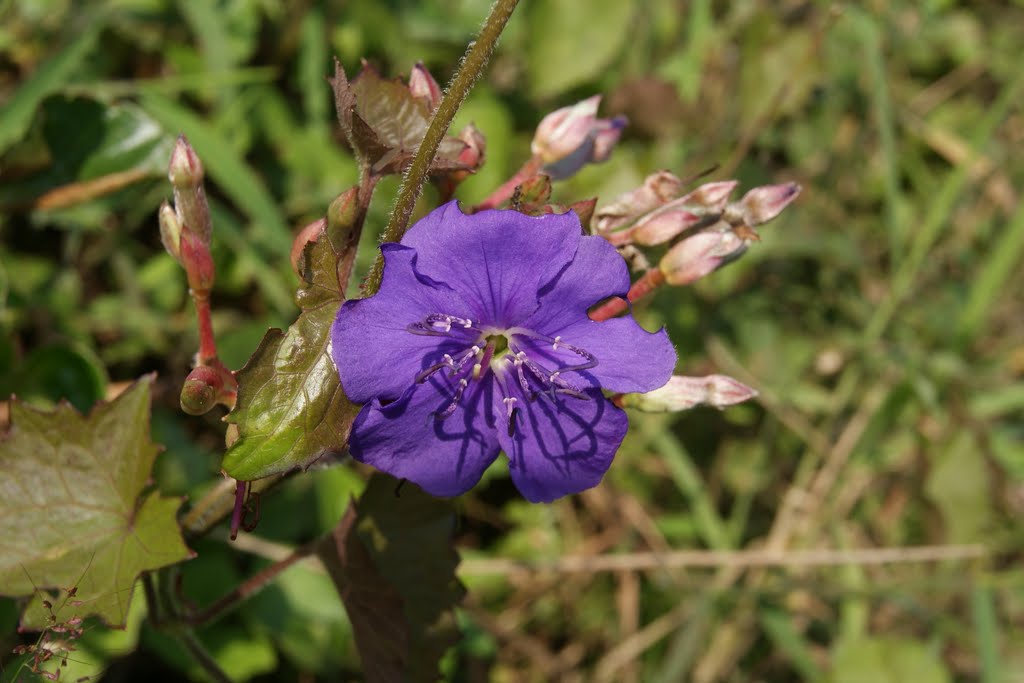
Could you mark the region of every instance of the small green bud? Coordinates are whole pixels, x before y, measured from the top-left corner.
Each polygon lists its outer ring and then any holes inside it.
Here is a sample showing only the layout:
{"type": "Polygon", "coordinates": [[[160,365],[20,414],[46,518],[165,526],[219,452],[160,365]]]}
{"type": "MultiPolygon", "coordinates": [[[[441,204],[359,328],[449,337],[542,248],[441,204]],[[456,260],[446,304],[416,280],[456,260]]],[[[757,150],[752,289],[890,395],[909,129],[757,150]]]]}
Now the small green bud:
{"type": "Polygon", "coordinates": [[[167,252],[171,254],[175,259],[180,261],[180,244],[182,232],[182,227],[175,211],[166,201],[161,206],[158,213],[161,241],[167,252]]]}
{"type": "Polygon", "coordinates": [[[180,396],[180,405],[183,411],[191,415],[202,415],[208,412],[216,405],[219,394],[223,386],[223,380],[214,368],[207,366],[198,366],[192,370],[184,382],[180,396]]]}

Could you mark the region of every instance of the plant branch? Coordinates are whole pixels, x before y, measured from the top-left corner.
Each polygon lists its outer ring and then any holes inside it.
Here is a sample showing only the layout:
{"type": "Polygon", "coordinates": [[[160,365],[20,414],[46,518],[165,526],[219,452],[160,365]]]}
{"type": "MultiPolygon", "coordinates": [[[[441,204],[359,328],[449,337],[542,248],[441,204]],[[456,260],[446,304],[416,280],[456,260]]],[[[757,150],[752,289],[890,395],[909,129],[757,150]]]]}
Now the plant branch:
{"type": "Polygon", "coordinates": [[[181,621],[193,627],[204,626],[217,620],[238,606],[247,599],[262,589],[283,572],[301,560],[313,554],[320,543],[320,539],[316,539],[297,548],[284,558],[268,566],[242,583],[207,607],[193,614],[182,615],[181,621]]]}
{"type": "MultiPolygon", "coordinates": [[[[406,229],[438,148],[451,123],[469,91],[487,64],[500,36],[519,0],[496,0],[476,40],[471,43],[461,64],[432,118],[424,137],[410,166],[404,177],[390,220],[383,236],[384,242],[396,242],[400,240],[406,229]]],[[[377,292],[380,286],[383,269],[383,259],[379,255],[363,287],[364,296],[369,296],[377,292]]]]}
{"type": "Polygon", "coordinates": [[[610,299],[589,314],[590,318],[597,322],[602,322],[627,311],[630,304],[652,293],[665,282],[665,276],[659,268],[655,267],[648,270],[632,285],[627,295],[627,299],[617,298],[610,299]]]}

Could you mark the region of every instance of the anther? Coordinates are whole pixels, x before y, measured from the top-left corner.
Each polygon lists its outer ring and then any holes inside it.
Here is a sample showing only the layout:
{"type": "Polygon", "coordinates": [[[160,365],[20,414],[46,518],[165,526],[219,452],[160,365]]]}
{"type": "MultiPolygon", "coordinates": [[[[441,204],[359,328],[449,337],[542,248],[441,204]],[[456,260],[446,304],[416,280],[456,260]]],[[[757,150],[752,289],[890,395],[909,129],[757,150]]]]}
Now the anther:
{"type": "Polygon", "coordinates": [[[506,397],[502,399],[506,407],[508,436],[513,436],[515,431],[515,420],[519,410],[515,405],[518,399],[514,397],[506,397]]]}

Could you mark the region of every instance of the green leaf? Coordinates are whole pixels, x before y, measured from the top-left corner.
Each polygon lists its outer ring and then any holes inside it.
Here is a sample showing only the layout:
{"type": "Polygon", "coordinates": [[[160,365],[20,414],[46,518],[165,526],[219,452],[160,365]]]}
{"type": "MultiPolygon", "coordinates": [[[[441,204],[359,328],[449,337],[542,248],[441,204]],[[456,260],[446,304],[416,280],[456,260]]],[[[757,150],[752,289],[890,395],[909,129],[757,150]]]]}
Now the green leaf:
{"type": "Polygon", "coordinates": [[[297,292],[296,301],[303,312],[286,332],[270,329],[251,358],[237,374],[239,386],[236,406],[225,419],[238,427],[238,438],[224,456],[222,467],[231,477],[248,481],[307,466],[327,453],[345,449],[350,425],[359,409],[344,396],[336,368],[328,352],[329,332],[343,298],[336,274],[346,246],[346,235],[323,235],[306,249],[305,285],[297,292]]]}
{"type": "Polygon", "coordinates": [[[14,383],[14,392],[24,399],[40,399],[55,401],[64,398],[80,411],[85,412],[105,394],[107,380],[104,368],[90,351],[61,344],[45,346],[32,350],[18,366],[14,383]]]}
{"type": "Polygon", "coordinates": [[[598,76],[622,49],[630,34],[627,28],[631,24],[635,6],[633,2],[618,0],[540,0],[530,6],[529,22],[531,39],[527,63],[530,82],[537,97],[543,98],[557,95],[598,76]]]}
{"type": "Polygon", "coordinates": [[[65,85],[92,48],[96,38],[103,26],[102,13],[87,24],[88,28],[84,31],[70,44],[38,68],[15,92],[12,98],[0,111],[0,153],[6,151],[13,143],[22,138],[30,123],[38,105],[45,97],[65,85]]]}
{"type": "Polygon", "coordinates": [[[949,683],[951,677],[938,656],[920,643],[909,639],[896,637],[860,638],[839,643],[833,656],[831,682],[836,683],[904,683],[912,681],[916,683],[949,683]]]}
{"type": "MultiPolygon", "coordinates": [[[[0,488],[0,594],[14,596],[33,594],[44,588],[76,589],[74,599],[52,604],[56,620],[95,614],[111,625],[124,626],[133,585],[140,574],[190,558],[192,552],[184,545],[175,516],[182,500],[162,497],[156,492],[143,495],[159,448],[149,437],[151,375],[137,382],[113,402],[100,404],[86,417],[64,403],[52,412],[39,411],[12,400],[10,432],[0,444],[0,469],[5,473],[0,488]]],[[[34,607],[30,605],[21,623],[25,628],[45,628],[49,614],[38,596],[34,607]]]]}
{"type": "MultiPolygon", "coordinates": [[[[347,80],[340,64],[336,64],[335,78],[331,81],[340,122],[356,152],[358,158],[376,174],[402,173],[411,162],[428,128],[432,115],[427,100],[413,96],[406,84],[397,79],[383,79],[373,68],[365,66],[351,82],[347,80]]],[[[455,138],[444,137],[431,164],[431,171],[447,171],[468,168],[457,158],[465,148],[465,143],[455,138]]]]}
{"type": "Polygon", "coordinates": [[[990,534],[995,523],[992,502],[996,494],[983,450],[974,441],[974,436],[964,430],[956,434],[943,451],[935,455],[925,483],[926,494],[940,510],[947,529],[947,541],[951,543],[975,543],[984,541],[990,534]]]}
{"type": "Polygon", "coordinates": [[[459,559],[451,543],[456,519],[449,503],[428,495],[411,483],[402,484],[388,475],[375,472],[358,503],[354,503],[320,549],[320,555],[336,585],[350,617],[365,675],[371,683],[438,680],[438,661],[459,638],[453,610],[465,593],[455,574],[459,559]]]}

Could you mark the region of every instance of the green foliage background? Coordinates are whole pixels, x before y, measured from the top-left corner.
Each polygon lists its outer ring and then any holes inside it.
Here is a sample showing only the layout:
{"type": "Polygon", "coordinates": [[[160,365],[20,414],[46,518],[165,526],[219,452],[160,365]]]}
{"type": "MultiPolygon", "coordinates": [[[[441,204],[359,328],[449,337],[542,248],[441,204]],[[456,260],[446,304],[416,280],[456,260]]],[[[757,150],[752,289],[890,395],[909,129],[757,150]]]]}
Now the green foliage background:
{"type": "MultiPolygon", "coordinates": [[[[461,577],[470,590],[460,615],[464,638],[444,662],[450,679],[464,681],[1013,681],[1024,679],[1024,576],[1020,570],[1024,500],[1024,292],[1023,111],[1024,6],[1020,3],[892,2],[853,3],[600,0],[524,0],[456,124],[474,121],[487,137],[488,165],[460,189],[461,199],[478,201],[525,160],[533,127],[547,111],[597,92],[606,94],[604,111],[627,114],[633,123],[613,159],[557,186],[555,199],[612,198],[661,167],[685,176],[718,164],[713,178],[737,177],[743,186],[797,180],[805,192],[741,261],[688,289],[663,291],[639,313],[649,325],[668,325],[687,375],[723,371],[760,389],[761,401],[719,413],[705,409],[674,416],[640,416],[602,487],[551,506],[525,504],[498,469],[460,502],[461,577]],[[837,567],[810,566],[792,555],[779,566],[747,568],[732,555],[700,555],[702,567],[643,564],[650,551],[859,549],[944,545],[945,561],[873,564],[863,555],[837,567]],[[563,559],[610,554],[631,558],[615,571],[563,559]],[[512,560],[547,563],[545,571],[523,571],[512,560]]],[[[444,83],[489,7],[486,0],[304,2],[152,0],[0,0],[0,391],[45,406],[65,397],[81,409],[155,369],[154,439],[168,448],[157,460],[157,481],[165,495],[199,496],[215,479],[223,428],[215,416],[189,419],[177,410],[177,393],[197,343],[182,272],[160,246],[155,209],[167,195],[166,162],[175,135],[185,132],[206,165],[214,219],[215,325],[225,363],[240,368],[269,326],[286,326],[297,314],[287,256],[293,230],[321,216],[332,198],[355,182],[356,167],[339,141],[326,80],[334,54],[353,72],[364,55],[387,74],[405,73],[419,59],[444,83]]],[[[313,565],[298,565],[240,610],[199,634],[236,680],[361,680],[351,632],[330,580],[313,565]]],[[[183,566],[185,593],[204,605],[268,562],[280,543],[298,543],[332,528],[366,474],[346,466],[304,475],[266,499],[255,543],[230,545],[219,535],[194,544],[199,556],[183,566]]],[[[136,600],[126,632],[90,627],[63,676],[199,676],[172,640],[142,625],[143,601],[136,600]]],[[[357,267],[367,270],[396,186],[385,182],[372,209],[357,267]]],[[[11,672],[16,605],[0,600],[0,662],[11,672]]]]}

